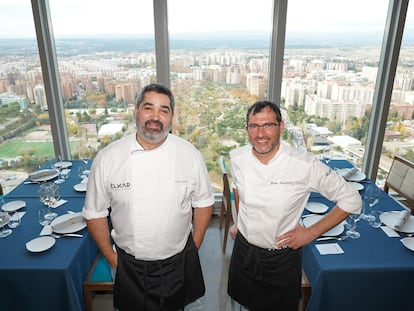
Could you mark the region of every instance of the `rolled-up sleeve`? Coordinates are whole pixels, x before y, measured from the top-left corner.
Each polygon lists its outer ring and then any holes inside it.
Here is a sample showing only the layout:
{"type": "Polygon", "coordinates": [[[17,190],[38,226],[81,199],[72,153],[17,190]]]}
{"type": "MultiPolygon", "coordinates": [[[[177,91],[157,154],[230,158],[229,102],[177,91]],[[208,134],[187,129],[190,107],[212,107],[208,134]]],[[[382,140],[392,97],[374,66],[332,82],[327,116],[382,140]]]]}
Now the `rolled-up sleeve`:
{"type": "Polygon", "coordinates": [[[108,216],[109,212],[110,203],[110,199],[105,186],[104,169],[105,165],[103,165],[104,160],[102,154],[98,154],[94,160],[91,169],[90,175],[88,179],[86,197],[84,206],[82,212],[83,217],[86,219],[100,218],[108,216]]]}
{"type": "Polygon", "coordinates": [[[207,207],[214,205],[214,194],[212,188],[211,181],[210,181],[207,169],[201,154],[197,151],[196,164],[195,162],[197,175],[196,177],[197,181],[196,193],[195,191],[192,201],[192,205],[194,208],[207,207]]]}
{"type": "Polygon", "coordinates": [[[309,185],[312,191],[318,192],[328,199],[336,203],[337,206],[346,212],[351,213],[357,213],[361,211],[362,205],[362,201],[359,192],[352,187],[348,182],[335,171],[330,168],[316,159],[311,163],[311,178],[309,178],[309,185]]]}

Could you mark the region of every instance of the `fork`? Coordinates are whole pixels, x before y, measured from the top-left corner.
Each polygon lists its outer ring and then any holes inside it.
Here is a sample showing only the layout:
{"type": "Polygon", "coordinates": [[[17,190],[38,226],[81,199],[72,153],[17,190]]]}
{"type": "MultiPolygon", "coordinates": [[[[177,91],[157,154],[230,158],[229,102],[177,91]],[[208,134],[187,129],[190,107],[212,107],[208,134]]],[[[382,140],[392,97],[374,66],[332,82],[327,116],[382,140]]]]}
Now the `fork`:
{"type": "Polygon", "coordinates": [[[81,234],[70,233],[64,234],[59,234],[51,233],[50,236],[51,236],[58,239],[64,237],[76,237],[80,238],[84,236],[81,234]]]}
{"type": "Polygon", "coordinates": [[[344,236],[336,237],[333,236],[323,237],[316,239],[316,241],[322,241],[331,240],[335,240],[342,241],[347,239],[349,237],[345,235],[344,236]]]}
{"type": "Polygon", "coordinates": [[[40,182],[36,181],[26,181],[22,184],[28,185],[26,184],[40,184],[40,182]]]}

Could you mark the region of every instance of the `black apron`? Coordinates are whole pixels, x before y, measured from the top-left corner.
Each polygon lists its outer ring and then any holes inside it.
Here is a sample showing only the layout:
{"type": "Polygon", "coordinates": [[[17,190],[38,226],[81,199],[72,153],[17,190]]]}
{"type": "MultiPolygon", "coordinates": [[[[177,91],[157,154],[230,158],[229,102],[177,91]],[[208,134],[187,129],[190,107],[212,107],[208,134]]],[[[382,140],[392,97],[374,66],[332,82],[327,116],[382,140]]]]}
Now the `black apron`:
{"type": "Polygon", "coordinates": [[[138,260],[117,247],[118,257],[118,264],[114,286],[114,304],[115,308],[121,311],[176,311],[184,308],[185,305],[204,295],[205,291],[204,281],[197,249],[195,245],[191,233],[183,251],[167,259],[154,261],[148,261],[138,260]]]}
{"type": "Polygon", "coordinates": [[[235,301],[246,307],[251,311],[297,311],[300,298],[302,249],[294,250],[289,248],[277,250],[271,250],[265,249],[249,244],[247,240],[238,232],[235,242],[231,258],[229,270],[228,293],[235,301]]]}

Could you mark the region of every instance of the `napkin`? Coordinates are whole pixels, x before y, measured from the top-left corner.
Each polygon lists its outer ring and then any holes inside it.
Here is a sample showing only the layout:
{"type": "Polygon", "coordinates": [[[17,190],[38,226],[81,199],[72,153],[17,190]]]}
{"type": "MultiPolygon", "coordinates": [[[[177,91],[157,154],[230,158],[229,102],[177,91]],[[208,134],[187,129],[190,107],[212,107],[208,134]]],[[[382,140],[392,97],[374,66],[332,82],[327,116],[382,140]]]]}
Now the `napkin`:
{"type": "Polygon", "coordinates": [[[39,236],[47,235],[51,235],[53,230],[52,231],[52,226],[50,225],[45,225],[42,229],[40,233],[39,232],[39,236]]]}
{"type": "Polygon", "coordinates": [[[380,227],[388,237],[400,237],[399,233],[398,233],[394,230],[391,228],[387,226],[382,226],[380,227]]]}
{"type": "Polygon", "coordinates": [[[50,176],[56,174],[56,171],[51,169],[50,170],[46,170],[35,172],[29,175],[29,179],[35,179],[47,176],[50,176]]]}
{"type": "Polygon", "coordinates": [[[49,206],[52,208],[56,208],[66,203],[67,202],[68,202],[67,200],[61,199],[55,203],[49,206]]]}
{"type": "Polygon", "coordinates": [[[403,227],[406,222],[410,217],[411,212],[408,210],[404,209],[404,210],[400,212],[400,217],[399,215],[398,220],[395,226],[395,229],[399,230],[403,227]]]}
{"type": "Polygon", "coordinates": [[[77,215],[73,215],[73,217],[71,217],[55,224],[53,224],[53,230],[61,230],[67,228],[67,227],[72,225],[83,221],[84,219],[82,215],[78,214],[77,215]]]}
{"type": "Polygon", "coordinates": [[[348,179],[354,175],[356,175],[354,174],[358,171],[357,168],[353,167],[355,168],[350,169],[350,170],[342,176],[346,179],[348,179]]]}
{"type": "Polygon", "coordinates": [[[316,244],[315,246],[321,255],[334,254],[341,254],[345,252],[343,250],[338,243],[328,243],[326,244],[316,244]]]}

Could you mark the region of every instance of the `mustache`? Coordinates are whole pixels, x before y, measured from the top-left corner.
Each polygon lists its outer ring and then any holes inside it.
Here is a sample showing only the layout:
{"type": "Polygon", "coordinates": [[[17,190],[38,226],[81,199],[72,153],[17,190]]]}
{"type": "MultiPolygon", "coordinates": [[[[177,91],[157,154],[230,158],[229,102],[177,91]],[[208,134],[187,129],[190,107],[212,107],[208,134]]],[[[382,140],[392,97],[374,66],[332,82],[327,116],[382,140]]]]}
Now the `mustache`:
{"type": "Polygon", "coordinates": [[[159,125],[161,129],[163,129],[163,125],[159,120],[155,120],[149,119],[151,120],[147,120],[144,124],[146,128],[150,123],[151,123],[159,125]]]}

